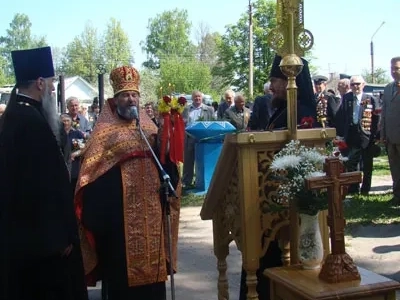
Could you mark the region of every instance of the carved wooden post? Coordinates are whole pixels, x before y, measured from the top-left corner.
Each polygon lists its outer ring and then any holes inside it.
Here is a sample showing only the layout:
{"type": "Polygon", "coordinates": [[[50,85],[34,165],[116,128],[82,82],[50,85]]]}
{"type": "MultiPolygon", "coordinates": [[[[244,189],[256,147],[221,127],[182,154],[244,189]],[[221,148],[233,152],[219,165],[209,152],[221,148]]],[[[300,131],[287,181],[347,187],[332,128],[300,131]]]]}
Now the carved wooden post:
{"type": "MultiPolygon", "coordinates": [[[[225,239],[222,238],[217,241],[214,238],[214,253],[217,259],[218,279],[218,300],[229,300],[229,287],[228,278],[226,273],[227,269],[227,264],[226,259],[229,254],[229,242],[225,243],[225,239]]],[[[214,237],[217,236],[226,236],[221,234],[225,229],[221,222],[222,216],[218,215],[218,217],[213,218],[213,233],[214,237]]],[[[229,235],[229,233],[226,234],[229,235]]]]}
{"type": "Polygon", "coordinates": [[[342,164],[339,158],[327,158],[324,166],[325,168],[326,176],[311,178],[305,180],[307,189],[312,190],[318,190],[327,188],[328,192],[328,226],[330,227],[331,247],[332,253],[327,256],[320,272],[319,276],[322,280],[333,283],[355,280],[360,280],[360,274],[352,259],[345,251],[345,241],[344,236],[345,220],[343,210],[343,186],[361,182],[361,172],[355,172],[341,173],[342,164]]]}

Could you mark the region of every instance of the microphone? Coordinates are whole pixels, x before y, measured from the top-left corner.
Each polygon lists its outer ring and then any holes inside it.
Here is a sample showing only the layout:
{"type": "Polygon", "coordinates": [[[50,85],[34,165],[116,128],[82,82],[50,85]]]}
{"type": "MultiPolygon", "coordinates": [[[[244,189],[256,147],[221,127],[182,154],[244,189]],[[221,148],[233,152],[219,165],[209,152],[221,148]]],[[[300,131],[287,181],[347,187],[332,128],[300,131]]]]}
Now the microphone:
{"type": "Polygon", "coordinates": [[[131,114],[134,120],[135,118],[137,123],[136,125],[139,125],[139,115],[138,110],[136,106],[133,106],[132,109],[131,114]]]}

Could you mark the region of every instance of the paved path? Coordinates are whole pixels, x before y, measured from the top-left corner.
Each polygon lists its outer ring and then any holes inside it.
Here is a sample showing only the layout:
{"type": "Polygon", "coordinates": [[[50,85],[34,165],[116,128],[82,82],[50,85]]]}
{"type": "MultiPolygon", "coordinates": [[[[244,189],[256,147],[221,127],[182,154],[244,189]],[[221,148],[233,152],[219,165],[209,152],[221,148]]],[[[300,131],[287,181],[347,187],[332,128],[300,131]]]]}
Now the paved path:
{"type": "MultiPolygon", "coordinates": [[[[216,260],[213,254],[212,241],[212,221],[202,221],[199,215],[201,207],[188,207],[181,210],[180,234],[178,249],[179,270],[175,276],[176,300],[217,300],[217,279],[216,260]]],[[[400,281],[400,271],[399,267],[400,255],[400,225],[389,225],[385,226],[375,226],[361,227],[353,233],[353,237],[348,237],[346,245],[349,253],[355,260],[357,264],[370,270],[400,281]]],[[[237,300],[239,295],[241,260],[241,255],[232,242],[230,249],[230,254],[228,258],[228,273],[230,292],[230,299],[237,300]]],[[[387,190],[392,185],[388,176],[373,179],[374,192],[387,190]]],[[[90,300],[100,300],[100,286],[90,291],[90,300]]],[[[398,298],[400,300],[400,292],[398,298]]]]}

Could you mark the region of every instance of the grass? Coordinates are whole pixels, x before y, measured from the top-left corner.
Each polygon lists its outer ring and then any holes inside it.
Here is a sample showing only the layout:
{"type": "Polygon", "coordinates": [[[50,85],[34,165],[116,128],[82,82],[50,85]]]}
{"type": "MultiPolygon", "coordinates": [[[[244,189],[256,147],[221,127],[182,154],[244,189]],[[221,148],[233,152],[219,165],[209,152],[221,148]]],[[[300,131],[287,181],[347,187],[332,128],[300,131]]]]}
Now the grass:
{"type": "Polygon", "coordinates": [[[393,206],[388,202],[392,197],[391,193],[385,194],[364,196],[360,195],[355,196],[351,199],[345,200],[344,206],[344,210],[347,226],[350,228],[355,225],[375,225],[400,223],[400,206],[393,206]]]}
{"type": "Polygon", "coordinates": [[[199,206],[203,206],[202,205],[204,201],[205,195],[198,195],[190,193],[183,194],[183,195],[181,199],[181,207],[199,206]]]}
{"type": "Polygon", "coordinates": [[[387,156],[381,156],[375,159],[374,158],[373,169],[373,176],[379,176],[390,175],[390,172],[388,160],[387,156]]]}

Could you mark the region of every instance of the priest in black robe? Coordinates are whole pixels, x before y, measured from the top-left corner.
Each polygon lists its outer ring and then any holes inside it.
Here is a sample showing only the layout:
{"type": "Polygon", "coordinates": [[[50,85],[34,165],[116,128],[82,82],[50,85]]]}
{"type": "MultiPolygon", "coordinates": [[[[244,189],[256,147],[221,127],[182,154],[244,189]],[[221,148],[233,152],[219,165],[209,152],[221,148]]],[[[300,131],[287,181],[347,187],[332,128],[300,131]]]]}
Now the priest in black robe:
{"type": "MultiPolygon", "coordinates": [[[[272,105],[275,110],[268,123],[267,130],[273,131],[287,129],[287,95],[286,90],[288,81],[286,76],[282,72],[279,66],[281,60],[280,56],[276,55],[271,69],[270,78],[270,90],[273,92],[272,105]]],[[[296,77],[297,93],[297,122],[300,127],[313,127],[316,123],[316,106],[314,98],[311,78],[307,61],[302,59],[304,65],[300,74],[296,77]]],[[[277,267],[282,266],[282,252],[279,246],[278,239],[270,242],[269,246],[264,256],[260,259],[259,263],[260,267],[257,271],[257,278],[258,282],[256,288],[259,295],[259,299],[266,300],[270,299],[270,284],[269,279],[262,274],[266,268],[277,267]]],[[[245,300],[247,294],[246,277],[246,273],[243,269],[241,278],[240,295],[240,300],[245,300]]],[[[263,248],[264,239],[260,240],[260,247],[263,248]]]]}
{"type": "Polygon", "coordinates": [[[13,90],[5,112],[0,120],[0,300],[88,300],[87,291],[84,280],[83,266],[79,243],[77,223],[74,213],[73,196],[71,192],[68,171],[60,148],[59,121],[52,93],[54,89],[53,79],[54,73],[50,47],[39,48],[12,52],[12,56],[16,80],[16,85],[13,90]]]}

